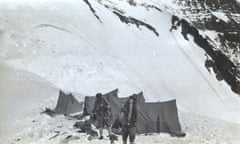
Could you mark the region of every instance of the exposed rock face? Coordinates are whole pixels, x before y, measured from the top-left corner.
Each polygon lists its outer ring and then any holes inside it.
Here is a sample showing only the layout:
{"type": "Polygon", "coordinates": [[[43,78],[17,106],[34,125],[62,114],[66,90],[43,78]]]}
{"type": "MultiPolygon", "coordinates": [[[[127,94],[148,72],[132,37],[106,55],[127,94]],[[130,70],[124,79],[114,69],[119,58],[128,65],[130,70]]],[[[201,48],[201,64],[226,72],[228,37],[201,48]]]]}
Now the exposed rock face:
{"type": "Polygon", "coordinates": [[[183,21],[182,25],[183,29],[182,33],[185,39],[187,39],[187,34],[191,34],[194,38],[194,42],[204,49],[208,56],[210,56],[213,60],[213,70],[215,73],[218,80],[225,80],[231,87],[233,91],[239,94],[240,92],[240,18],[239,20],[240,13],[240,8],[236,1],[232,0],[225,0],[207,1],[209,0],[202,1],[198,0],[190,1],[176,0],[175,2],[180,8],[180,10],[184,16],[183,17],[188,21],[183,21]],[[211,37],[206,34],[205,39],[203,35],[199,34],[199,31],[212,31],[216,33],[216,37],[211,37]]]}

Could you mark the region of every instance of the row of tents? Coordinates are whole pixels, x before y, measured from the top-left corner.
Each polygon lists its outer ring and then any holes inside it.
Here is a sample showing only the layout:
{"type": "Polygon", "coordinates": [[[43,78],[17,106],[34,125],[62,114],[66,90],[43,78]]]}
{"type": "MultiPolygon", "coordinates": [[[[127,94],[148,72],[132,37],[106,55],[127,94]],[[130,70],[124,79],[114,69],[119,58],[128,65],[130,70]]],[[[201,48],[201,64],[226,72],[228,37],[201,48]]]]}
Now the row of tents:
{"type": "MultiPolygon", "coordinates": [[[[142,134],[160,132],[166,132],[172,134],[170,135],[181,137],[186,135],[183,133],[181,127],[178,116],[178,111],[176,103],[176,100],[174,100],[163,102],[146,102],[144,97],[143,92],[137,93],[138,115],[136,127],[137,129],[137,133],[142,134]]],[[[67,94],[60,90],[58,100],[56,107],[52,112],[58,114],[69,114],[83,111],[82,115],[84,116],[91,115],[94,105],[96,97],[94,96],[86,96],[84,102],[80,102],[71,94],[67,94]]],[[[112,115],[110,120],[113,122],[118,119],[122,108],[125,102],[127,101],[128,97],[118,97],[118,89],[109,92],[103,95],[103,98],[108,101],[112,115]]]]}

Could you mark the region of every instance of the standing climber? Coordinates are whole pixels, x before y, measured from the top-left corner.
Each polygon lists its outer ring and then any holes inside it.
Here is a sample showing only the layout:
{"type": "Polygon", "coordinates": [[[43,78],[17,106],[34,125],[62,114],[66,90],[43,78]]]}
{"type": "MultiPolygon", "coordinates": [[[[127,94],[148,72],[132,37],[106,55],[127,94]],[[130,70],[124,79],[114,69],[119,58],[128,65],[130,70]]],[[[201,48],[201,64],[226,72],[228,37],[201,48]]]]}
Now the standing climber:
{"type": "Polygon", "coordinates": [[[129,97],[129,98],[124,105],[123,110],[122,133],[123,144],[127,144],[127,139],[129,135],[130,143],[130,144],[134,144],[136,132],[136,125],[138,112],[137,109],[137,95],[135,94],[129,97]]]}
{"type": "Polygon", "coordinates": [[[95,115],[96,115],[97,125],[98,130],[99,128],[99,132],[100,136],[99,139],[103,139],[103,128],[107,128],[108,129],[109,137],[111,134],[111,123],[110,116],[111,118],[110,106],[107,100],[103,97],[101,93],[97,93],[96,95],[96,99],[92,113],[95,115]]]}

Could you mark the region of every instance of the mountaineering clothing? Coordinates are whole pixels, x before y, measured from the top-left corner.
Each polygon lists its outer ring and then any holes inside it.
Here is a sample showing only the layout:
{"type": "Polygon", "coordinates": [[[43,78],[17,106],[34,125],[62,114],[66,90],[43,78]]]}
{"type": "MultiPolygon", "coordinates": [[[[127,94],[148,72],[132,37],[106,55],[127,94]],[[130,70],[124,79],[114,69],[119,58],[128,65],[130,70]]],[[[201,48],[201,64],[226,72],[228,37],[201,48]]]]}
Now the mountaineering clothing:
{"type": "Polygon", "coordinates": [[[100,97],[101,98],[96,98],[95,105],[94,103],[94,108],[92,112],[96,115],[97,124],[97,128],[104,128],[106,125],[106,127],[110,127],[111,125],[110,118],[111,116],[110,107],[108,103],[104,98],[100,97]]]}
{"type": "Polygon", "coordinates": [[[136,101],[135,101],[131,99],[129,99],[125,104],[123,110],[124,115],[123,118],[123,125],[127,125],[131,127],[135,127],[136,126],[137,116],[137,110],[136,101]],[[132,104],[132,111],[130,111],[130,104],[132,104]]]}
{"type": "Polygon", "coordinates": [[[130,127],[124,126],[122,129],[122,137],[124,142],[127,142],[128,135],[131,143],[132,141],[132,144],[135,140],[136,131],[136,127],[130,127]]]}
{"type": "Polygon", "coordinates": [[[137,110],[136,99],[134,96],[131,96],[127,102],[125,104],[123,110],[124,118],[123,118],[122,135],[123,143],[126,143],[127,141],[128,135],[130,139],[130,143],[133,143],[135,139],[136,131],[137,114],[137,110]]]}

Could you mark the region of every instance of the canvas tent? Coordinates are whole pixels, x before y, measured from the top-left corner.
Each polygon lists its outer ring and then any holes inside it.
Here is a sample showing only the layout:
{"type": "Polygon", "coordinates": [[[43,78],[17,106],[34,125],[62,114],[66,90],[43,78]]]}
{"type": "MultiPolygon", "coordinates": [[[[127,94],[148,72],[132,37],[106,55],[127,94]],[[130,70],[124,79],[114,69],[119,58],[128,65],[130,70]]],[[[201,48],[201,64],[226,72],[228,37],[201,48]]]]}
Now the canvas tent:
{"type": "MultiPolygon", "coordinates": [[[[180,122],[179,121],[176,100],[166,101],[168,102],[161,102],[151,103],[145,102],[145,100],[142,92],[141,92],[137,94],[138,111],[137,126],[137,133],[142,133],[163,132],[167,132],[172,134],[176,136],[185,136],[185,135],[181,130],[180,122]]],[[[118,91],[117,89],[104,95],[104,97],[108,102],[110,106],[111,112],[112,113],[111,120],[113,123],[119,117],[122,108],[127,99],[128,98],[119,98],[117,93],[118,91]]],[[[85,97],[84,108],[84,113],[85,115],[90,114],[95,102],[95,97],[85,97]]]]}
{"type": "Polygon", "coordinates": [[[181,129],[180,123],[178,117],[177,107],[176,104],[176,100],[173,100],[165,102],[147,103],[142,103],[140,107],[139,108],[139,114],[140,114],[138,123],[137,124],[138,131],[143,132],[168,132],[172,134],[180,135],[182,134],[181,129]]]}
{"type": "MultiPolygon", "coordinates": [[[[67,94],[64,92],[60,90],[59,93],[59,94],[56,107],[52,110],[53,109],[46,108],[46,110],[42,113],[45,113],[51,116],[53,116],[57,114],[69,114],[79,112],[81,112],[83,109],[84,107],[84,115],[89,115],[94,105],[95,101],[95,97],[91,96],[91,97],[86,96],[85,99],[84,103],[82,102],[80,102],[74,97],[72,93],[67,94]]],[[[118,89],[116,89],[108,93],[104,94],[104,96],[110,96],[117,97],[118,91],[118,89]]]]}
{"type": "MultiPolygon", "coordinates": [[[[95,98],[97,97],[93,96],[86,96],[84,102],[84,110],[83,115],[87,115],[91,114],[92,111],[95,103],[95,98]]],[[[103,98],[106,99],[106,97],[116,97],[117,99],[118,95],[118,89],[114,89],[114,90],[109,92],[105,94],[103,94],[103,98]]]]}
{"type": "Polygon", "coordinates": [[[67,94],[60,90],[59,93],[59,95],[56,107],[53,111],[52,109],[52,113],[59,114],[68,114],[72,113],[79,112],[83,109],[83,103],[78,102],[78,100],[70,93],[71,94],[67,94]]]}
{"type": "MultiPolygon", "coordinates": [[[[143,94],[143,92],[137,93],[138,114],[137,123],[136,125],[137,129],[137,133],[141,134],[142,133],[163,132],[167,132],[172,134],[176,136],[185,136],[185,134],[181,131],[181,127],[178,116],[178,111],[176,103],[176,100],[170,100],[172,101],[150,103],[145,101],[143,94]]],[[[68,114],[77,112],[81,112],[83,108],[83,115],[90,115],[93,109],[96,97],[94,96],[86,96],[84,103],[78,102],[76,98],[71,94],[67,94],[60,90],[56,108],[46,113],[50,114],[68,114]]],[[[124,104],[127,101],[128,97],[118,97],[118,89],[116,89],[103,95],[103,98],[109,103],[111,112],[112,113],[111,120],[113,122],[118,119],[124,104]]]]}

